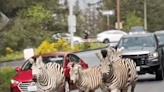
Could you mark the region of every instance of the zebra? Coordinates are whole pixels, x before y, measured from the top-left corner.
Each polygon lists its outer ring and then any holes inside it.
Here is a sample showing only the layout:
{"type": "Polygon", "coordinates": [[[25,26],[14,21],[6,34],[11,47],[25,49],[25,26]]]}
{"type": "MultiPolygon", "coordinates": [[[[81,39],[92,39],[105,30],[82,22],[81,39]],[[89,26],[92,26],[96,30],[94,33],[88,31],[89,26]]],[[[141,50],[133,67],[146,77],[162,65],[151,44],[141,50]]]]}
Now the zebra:
{"type": "Polygon", "coordinates": [[[100,67],[102,68],[100,68],[102,79],[104,84],[108,89],[109,91],[113,92],[117,92],[121,90],[124,92],[127,92],[131,85],[131,92],[134,92],[134,89],[136,85],[138,76],[136,69],[136,65],[134,61],[132,59],[124,58],[121,57],[121,53],[123,49],[117,49],[117,50],[113,48],[111,48],[111,51],[105,50],[101,50],[101,55],[100,53],[96,53],[97,56],[100,60],[100,67]]]}
{"type": "Polygon", "coordinates": [[[87,92],[94,92],[95,89],[100,88],[101,88],[102,91],[105,92],[105,89],[102,84],[102,79],[100,73],[100,68],[99,66],[89,67],[87,69],[83,69],[80,67],[82,66],[76,63],[73,63],[71,67],[70,68],[70,72],[69,70],[70,76],[70,80],[72,84],[74,84],[79,88],[79,92],[84,92],[82,91],[87,92]]]}
{"type": "MultiPolygon", "coordinates": [[[[68,86],[68,84],[65,80],[65,75],[64,77],[63,68],[59,65],[61,64],[55,63],[50,62],[46,64],[43,63],[42,58],[40,55],[38,58],[37,57],[35,62],[32,58],[29,59],[32,64],[32,68],[31,66],[32,72],[32,79],[36,84],[37,88],[37,92],[62,92],[64,88],[66,85],[68,86]]],[[[66,91],[67,92],[69,92],[69,89],[66,89],[65,87],[66,91]]]]}

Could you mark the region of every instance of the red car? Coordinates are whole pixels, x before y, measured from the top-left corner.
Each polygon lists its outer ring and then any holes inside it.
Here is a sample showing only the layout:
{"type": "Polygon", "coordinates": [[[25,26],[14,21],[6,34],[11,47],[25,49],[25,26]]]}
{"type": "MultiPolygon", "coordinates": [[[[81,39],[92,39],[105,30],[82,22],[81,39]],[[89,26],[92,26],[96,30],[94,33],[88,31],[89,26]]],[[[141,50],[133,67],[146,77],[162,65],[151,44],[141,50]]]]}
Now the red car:
{"type": "MultiPolygon", "coordinates": [[[[35,59],[36,57],[41,56],[42,56],[43,60],[43,61],[45,64],[49,62],[55,62],[61,64],[63,67],[64,73],[65,75],[68,79],[68,81],[70,77],[69,72],[69,67],[68,63],[74,62],[78,63],[84,68],[88,68],[88,64],[87,64],[81,59],[79,57],[72,53],[66,52],[54,52],[56,53],[52,53],[39,55],[33,57],[31,57],[35,59]],[[59,58],[60,56],[60,60],[59,58]]],[[[11,78],[10,92],[28,92],[29,89],[28,88],[33,81],[32,80],[32,72],[31,68],[32,64],[27,60],[23,65],[22,67],[17,67],[14,69],[18,72],[17,73],[13,78],[12,80],[11,78]]],[[[73,90],[78,88],[74,85],[71,85],[69,82],[70,86],[70,90],[73,90]]]]}

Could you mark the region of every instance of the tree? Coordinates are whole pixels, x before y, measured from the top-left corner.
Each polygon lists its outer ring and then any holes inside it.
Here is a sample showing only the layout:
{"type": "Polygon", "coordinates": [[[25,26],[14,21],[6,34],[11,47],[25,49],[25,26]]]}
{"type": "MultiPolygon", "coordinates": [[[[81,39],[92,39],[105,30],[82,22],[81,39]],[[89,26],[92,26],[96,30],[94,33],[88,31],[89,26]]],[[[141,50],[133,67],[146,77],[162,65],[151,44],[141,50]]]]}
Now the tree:
{"type": "MultiPolygon", "coordinates": [[[[164,1],[162,0],[155,1],[153,0],[147,0],[147,17],[148,27],[148,31],[154,31],[162,29],[164,29],[164,21],[163,23],[164,16],[161,15],[164,15],[164,12],[162,12],[164,9],[164,1]]],[[[120,0],[120,9],[121,21],[126,21],[126,15],[134,11],[135,11],[136,15],[137,16],[141,18],[142,25],[140,26],[145,26],[143,25],[144,23],[144,10],[143,6],[144,6],[143,0],[120,0]]],[[[116,13],[116,0],[104,0],[103,5],[103,10],[115,10],[116,13]]],[[[116,20],[117,19],[116,16],[117,16],[115,12],[115,16],[111,16],[110,21],[112,29],[114,29],[116,20]]],[[[103,22],[105,22],[104,20],[103,22]]]]}
{"type": "Polygon", "coordinates": [[[136,26],[141,26],[142,25],[141,20],[141,18],[136,16],[136,14],[135,11],[132,12],[128,14],[127,13],[126,20],[123,27],[124,31],[128,31],[131,27],[136,26]]]}
{"type": "Polygon", "coordinates": [[[50,18],[50,15],[48,11],[43,9],[45,8],[40,4],[36,4],[35,6],[32,6],[27,9],[27,12],[26,10],[22,10],[22,11],[18,13],[18,17],[17,17],[10,21],[10,25],[5,29],[8,31],[3,31],[3,40],[6,47],[10,47],[14,50],[22,50],[29,47],[35,47],[39,45],[44,39],[52,37],[50,36],[50,32],[48,30],[44,30],[42,27],[42,25],[46,19],[50,18]]]}
{"type": "Polygon", "coordinates": [[[50,18],[51,16],[50,12],[48,10],[44,9],[44,8],[42,4],[37,4],[34,6],[32,6],[27,9],[27,12],[26,17],[28,17],[33,21],[37,23],[37,22],[40,23],[44,20],[50,18]]]}
{"type": "Polygon", "coordinates": [[[76,30],[75,35],[77,35],[83,37],[84,34],[83,33],[85,29],[85,20],[83,14],[83,12],[80,8],[79,4],[79,0],[77,0],[73,9],[74,9],[74,12],[73,12],[76,17],[76,30]]]}

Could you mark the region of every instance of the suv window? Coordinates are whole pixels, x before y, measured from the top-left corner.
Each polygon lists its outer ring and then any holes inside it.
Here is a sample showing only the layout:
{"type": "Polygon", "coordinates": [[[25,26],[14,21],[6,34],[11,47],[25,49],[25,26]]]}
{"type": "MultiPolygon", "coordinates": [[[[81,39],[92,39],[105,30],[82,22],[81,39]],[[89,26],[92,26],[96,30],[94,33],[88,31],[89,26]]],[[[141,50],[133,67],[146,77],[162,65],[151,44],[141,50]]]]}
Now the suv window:
{"type": "Polygon", "coordinates": [[[164,34],[158,34],[156,35],[159,42],[159,44],[164,44],[164,34]]]}
{"type": "Polygon", "coordinates": [[[142,36],[140,37],[132,37],[122,38],[118,44],[119,49],[121,47],[129,48],[128,47],[140,46],[145,47],[150,47],[155,46],[155,41],[152,36],[142,36]]]}
{"type": "Polygon", "coordinates": [[[140,32],[144,31],[144,28],[142,27],[132,27],[129,32],[140,32]]]}

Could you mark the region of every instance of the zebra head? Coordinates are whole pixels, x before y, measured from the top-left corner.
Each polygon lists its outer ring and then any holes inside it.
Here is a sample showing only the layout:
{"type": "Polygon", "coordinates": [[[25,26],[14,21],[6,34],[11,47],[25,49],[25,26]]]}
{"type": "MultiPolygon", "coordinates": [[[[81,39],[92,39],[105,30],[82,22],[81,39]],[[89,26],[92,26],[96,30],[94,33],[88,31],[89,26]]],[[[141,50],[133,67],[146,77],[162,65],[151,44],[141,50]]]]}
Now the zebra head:
{"type": "Polygon", "coordinates": [[[78,80],[80,76],[78,75],[80,75],[79,72],[79,67],[81,70],[81,65],[75,63],[71,65],[73,66],[70,67],[69,75],[70,73],[70,80],[71,84],[75,84],[77,80],[78,80]]]}
{"type": "Polygon", "coordinates": [[[108,77],[111,71],[112,64],[113,63],[109,61],[108,56],[108,52],[105,48],[105,50],[101,50],[101,53],[96,53],[96,54],[100,61],[100,70],[103,82],[104,80],[105,82],[108,77]]]}
{"type": "Polygon", "coordinates": [[[31,66],[32,72],[32,78],[34,82],[37,82],[37,79],[38,81],[40,74],[41,76],[42,70],[44,67],[45,69],[44,64],[42,60],[42,57],[40,55],[39,57],[35,59],[37,60],[32,62],[32,68],[31,66]]]}
{"type": "Polygon", "coordinates": [[[121,59],[119,58],[122,58],[122,53],[124,48],[118,48],[116,49],[112,47],[108,48],[110,49],[108,52],[109,56],[107,57],[109,57],[109,61],[111,61],[115,62],[121,59]]]}

